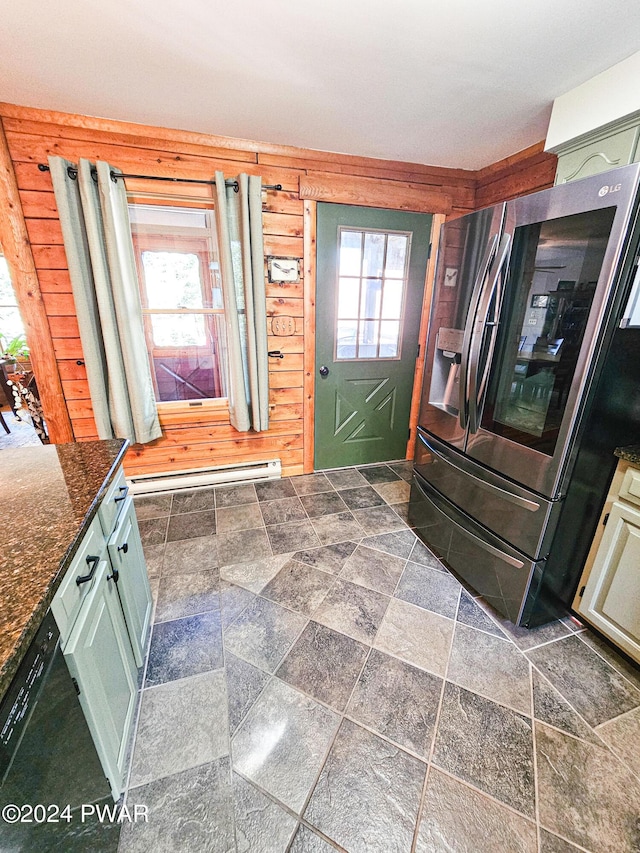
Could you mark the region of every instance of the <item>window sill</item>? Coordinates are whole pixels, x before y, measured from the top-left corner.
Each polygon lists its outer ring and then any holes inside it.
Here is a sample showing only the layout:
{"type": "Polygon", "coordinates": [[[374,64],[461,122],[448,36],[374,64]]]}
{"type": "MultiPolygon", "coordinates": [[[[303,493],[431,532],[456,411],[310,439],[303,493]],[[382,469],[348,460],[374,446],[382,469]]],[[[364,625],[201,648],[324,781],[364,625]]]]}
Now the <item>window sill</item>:
{"type": "Polygon", "coordinates": [[[206,420],[215,421],[229,421],[229,407],[227,398],[220,399],[197,401],[183,401],[161,402],[157,403],[158,415],[161,423],[174,422],[179,418],[185,422],[206,420]]]}

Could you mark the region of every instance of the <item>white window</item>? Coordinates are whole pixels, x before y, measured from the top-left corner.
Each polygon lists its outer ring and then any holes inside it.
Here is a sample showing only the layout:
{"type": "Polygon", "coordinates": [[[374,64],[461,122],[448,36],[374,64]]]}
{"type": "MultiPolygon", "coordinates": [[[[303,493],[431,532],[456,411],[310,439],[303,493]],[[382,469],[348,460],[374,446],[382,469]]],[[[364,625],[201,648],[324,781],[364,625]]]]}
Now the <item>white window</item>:
{"type": "Polygon", "coordinates": [[[410,233],[389,232],[343,228],[339,232],[339,280],[336,317],[336,360],[362,360],[399,359],[410,252],[410,233]]]}
{"type": "Polygon", "coordinates": [[[25,330],[19,311],[6,260],[4,256],[0,254],[0,349],[4,348],[9,342],[24,338],[25,330]]]}
{"type": "Polygon", "coordinates": [[[213,210],[191,207],[179,207],[145,204],[129,204],[134,248],[138,269],[145,334],[157,402],[209,400],[227,397],[226,342],[222,296],[213,210]]]}

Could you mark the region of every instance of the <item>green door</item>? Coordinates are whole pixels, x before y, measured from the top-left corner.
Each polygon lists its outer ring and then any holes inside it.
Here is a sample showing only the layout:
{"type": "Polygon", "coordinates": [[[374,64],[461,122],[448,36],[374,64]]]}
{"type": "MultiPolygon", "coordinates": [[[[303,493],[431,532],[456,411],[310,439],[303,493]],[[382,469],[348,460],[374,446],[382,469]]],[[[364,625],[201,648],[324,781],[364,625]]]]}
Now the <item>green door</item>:
{"type": "Polygon", "coordinates": [[[317,204],[316,369],[315,402],[315,469],[323,469],[405,458],[411,400],[432,219],[430,215],[330,204],[317,204]]]}

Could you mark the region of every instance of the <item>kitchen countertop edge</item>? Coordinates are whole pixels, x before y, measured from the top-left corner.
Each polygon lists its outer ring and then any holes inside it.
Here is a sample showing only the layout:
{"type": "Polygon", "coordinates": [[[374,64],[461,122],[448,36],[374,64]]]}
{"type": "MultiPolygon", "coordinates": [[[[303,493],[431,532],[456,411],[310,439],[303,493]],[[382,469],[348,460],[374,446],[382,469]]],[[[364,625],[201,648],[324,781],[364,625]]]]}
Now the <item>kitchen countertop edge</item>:
{"type": "Polygon", "coordinates": [[[633,464],[640,466],[640,445],[629,445],[631,446],[617,447],[614,452],[617,457],[633,464]]]}
{"type": "Polygon", "coordinates": [[[122,438],[122,445],[107,474],[96,494],[84,518],[79,524],[77,532],[63,556],[44,593],[33,609],[9,656],[0,669],[0,703],[4,697],[16,673],[50,606],[55,593],[60,585],[69,566],[98,510],[101,501],[113,480],[129,446],[129,442],[122,438]]]}

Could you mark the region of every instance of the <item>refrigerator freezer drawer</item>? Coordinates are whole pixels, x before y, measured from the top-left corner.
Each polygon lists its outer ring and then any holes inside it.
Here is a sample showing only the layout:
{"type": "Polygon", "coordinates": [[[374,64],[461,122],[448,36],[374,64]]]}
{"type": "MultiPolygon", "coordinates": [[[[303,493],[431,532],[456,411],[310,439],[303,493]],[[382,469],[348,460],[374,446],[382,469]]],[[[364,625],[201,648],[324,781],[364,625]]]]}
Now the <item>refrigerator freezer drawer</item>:
{"type": "Polygon", "coordinates": [[[415,456],[415,469],[420,476],[434,487],[446,498],[466,513],[499,536],[533,558],[540,558],[546,556],[559,514],[560,502],[548,500],[484,468],[468,458],[456,452],[443,443],[419,430],[415,456]]]}
{"type": "Polygon", "coordinates": [[[464,514],[417,475],[412,486],[408,519],[422,540],[446,562],[448,566],[499,612],[513,622],[518,624],[531,583],[538,585],[544,566],[544,561],[534,561],[515,549],[505,544],[464,514]]]}

